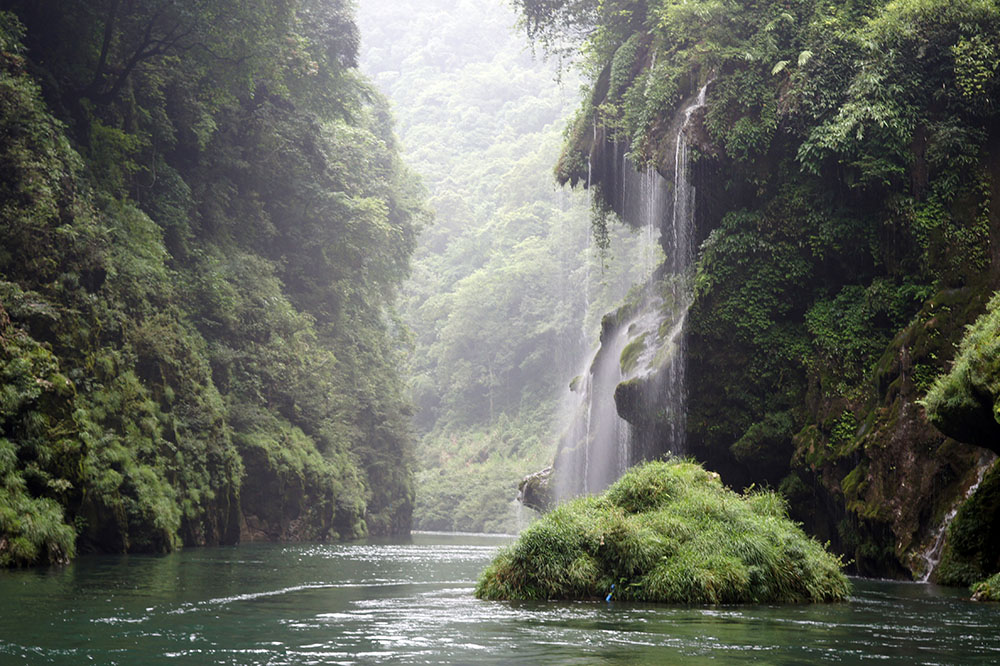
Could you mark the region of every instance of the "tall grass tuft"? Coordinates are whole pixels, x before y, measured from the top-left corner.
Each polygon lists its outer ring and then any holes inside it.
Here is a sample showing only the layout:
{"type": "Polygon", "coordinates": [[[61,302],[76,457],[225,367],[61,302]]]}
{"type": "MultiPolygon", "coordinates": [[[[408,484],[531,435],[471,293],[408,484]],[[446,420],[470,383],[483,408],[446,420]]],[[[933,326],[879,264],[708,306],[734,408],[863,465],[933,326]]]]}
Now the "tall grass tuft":
{"type": "Polygon", "coordinates": [[[601,496],[580,498],[562,505],[523,532],[518,542],[502,551],[482,574],[475,595],[483,599],[604,599],[610,592],[616,600],[701,604],[841,601],[847,597],[851,586],[841,571],[843,563],[788,518],[785,500],[773,492],[758,490],[740,496],[722,485],[718,477],[690,461],[649,462],[630,471],[601,496]]]}
{"type": "Polygon", "coordinates": [[[1000,571],[990,577],[971,586],[970,590],[972,593],[972,600],[979,601],[1000,601],[1000,571]]]}

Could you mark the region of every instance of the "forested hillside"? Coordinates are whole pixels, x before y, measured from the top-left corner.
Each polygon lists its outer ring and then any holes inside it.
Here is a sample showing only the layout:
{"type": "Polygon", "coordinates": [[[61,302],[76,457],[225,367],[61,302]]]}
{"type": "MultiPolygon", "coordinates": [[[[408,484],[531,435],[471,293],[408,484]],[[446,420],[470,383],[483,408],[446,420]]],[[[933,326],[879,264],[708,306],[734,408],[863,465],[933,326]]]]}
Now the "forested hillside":
{"type": "Polygon", "coordinates": [[[519,479],[551,457],[562,426],[558,413],[561,398],[597,338],[599,319],[641,278],[641,266],[633,262],[640,239],[619,227],[604,257],[590,246],[590,216],[585,195],[559,190],[551,175],[567,115],[578,102],[579,78],[574,74],[557,83],[557,63],[533,57],[512,8],[492,0],[403,0],[390,3],[361,3],[362,66],[393,101],[408,162],[425,178],[436,222],[421,236],[401,310],[413,333],[411,369],[416,428],[421,435],[415,525],[425,529],[508,531],[516,528],[513,503],[519,479]]]}
{"type": "Polygon", "coordinates": [[[409,411],[398,371],[402,333],[392,306],[425,215],[417,180],[401,164],[386,103],[355,69],[359,36],[349,2],[338,0],[251,1],[6,0],[0,4],[0,526],[0,566],[62,561],[81,551],[165,551],[182,544],[217,544],[249,539],[331,539],[408,531],[413,500],[409,411]]]}
{"type": "MultiPolygon", "coordinates": [[[[937,580],[965,584],[1000,569],[997,553],[997,446],[996,305],[971,329],[998,286],[1000,219],[1000,8],[994,0],[926,0],[726,3],[713,0],[556,0],[517,0],[527,32],[543,47],[573,59],[589,80],[589,92],[570,128],[558,169],[560,181],[595,185],[595,194],[618,211],[611,142],[626,142],[633,160],[672,175],[679,123],[702,87],[706,103],[695,111],[687,137],[693,151],[690,177],[697,192],[697,256],[687,323],[687,449],[735,487],[769,484],[786,493],[798,521],[848,555],[857,571],[874,574],[926,576],[936,566],[951,512],[974,490],[947,534],[937,580]]],[[[647,421],[633,425],[655,431],[666,426],[647,421]]]]}

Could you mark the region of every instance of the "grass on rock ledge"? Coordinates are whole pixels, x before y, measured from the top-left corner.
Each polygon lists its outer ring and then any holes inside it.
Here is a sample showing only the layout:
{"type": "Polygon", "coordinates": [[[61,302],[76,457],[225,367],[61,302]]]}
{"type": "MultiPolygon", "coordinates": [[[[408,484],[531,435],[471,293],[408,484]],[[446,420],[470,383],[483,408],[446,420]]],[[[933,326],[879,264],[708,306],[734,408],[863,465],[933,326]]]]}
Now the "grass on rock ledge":
{"type": "Polygon", "coordinates": [[[600,599],[610,592],[615,600],[700,604],[792,602],[827,602],[845,600],[851,587],[841,570],[844,564],[787,517],[786,500],[771,491],[753,491],[741,496],[725,487],[717,476],[693,462],[675,461],[647,463],[632,470],[600,496],[584,497],[565,503],[525,530],[515,544],[503,550],[482,574],[475,593],[481,599],[600,599]]]}
{"type": "Polygon", "coordinates": [[[972,599],[976,601],[991,601],[995,602],[1000,601],[1000,573],[997,573],[987,579],[971,586],[972,599]]]}

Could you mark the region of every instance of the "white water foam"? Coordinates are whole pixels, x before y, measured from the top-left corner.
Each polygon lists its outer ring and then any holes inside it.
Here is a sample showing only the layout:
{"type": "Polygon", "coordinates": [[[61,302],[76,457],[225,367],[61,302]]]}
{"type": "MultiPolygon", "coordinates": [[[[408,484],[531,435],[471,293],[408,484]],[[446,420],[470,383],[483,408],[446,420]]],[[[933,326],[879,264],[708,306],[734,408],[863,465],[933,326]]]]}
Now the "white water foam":
{"type": "Polygon", "coordinates": [[[918,582],[925,583],[929,582],[941,559],[947,530],[963,503],[972,496],[981,484],[986,473],[993,465],[997,458],[993,455],[986,455],[981,460],[977,472],[977,479],[966,491],[945,516],[938,528],[929,546],[920,556],[924,564],[923,572],[918,582]]]}
{"type": "MultiPolygon", "coordinates": [[[[613,178],[620,178],[620,214],[629,224],[640,229],[643,239],[635,262],[642,266],[647,283],[629,320],[617,324],[583,367],[573,393],[563,399],[566,426],[557,463],[555,493],[558,501],[578,494],[600,492],[637,461],[631,425],[619,415],[614,396],[619,383],[630,380],[645,380],[664,369],[655,391],[668,416],[666,432],[661,434],[670,452],[683,453],[686,416],[685,361],[683,331],[691,296],[689,273],[694,261],[695,190],[689,175],[689,128],[695,112],[706,105],[707,84],[687,107],[676,135],[674,181],[669,183],[651,166],[637,170],[621,144],[611,142],[613,178]],[[666,252],[664,290],[652,275],[666,252]],[[622,354],[631,343],[639,349],[632,348],[624,368],[622,354]]],[[[588,163],[588,186],[592,171],[588,163]]]]}

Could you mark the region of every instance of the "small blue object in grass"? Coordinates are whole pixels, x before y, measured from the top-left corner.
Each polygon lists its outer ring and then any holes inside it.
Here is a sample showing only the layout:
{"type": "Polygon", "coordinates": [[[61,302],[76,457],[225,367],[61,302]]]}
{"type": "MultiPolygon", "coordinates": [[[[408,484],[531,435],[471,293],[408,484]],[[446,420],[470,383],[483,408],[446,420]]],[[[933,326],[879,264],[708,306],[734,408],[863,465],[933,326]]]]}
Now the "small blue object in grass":
{"type": "Polygon", "coordinates": [[[611,584],[611,590],[606,597],[606,602],[610,602],[613,592],[615,588],[615,584],[611,584]]]}

